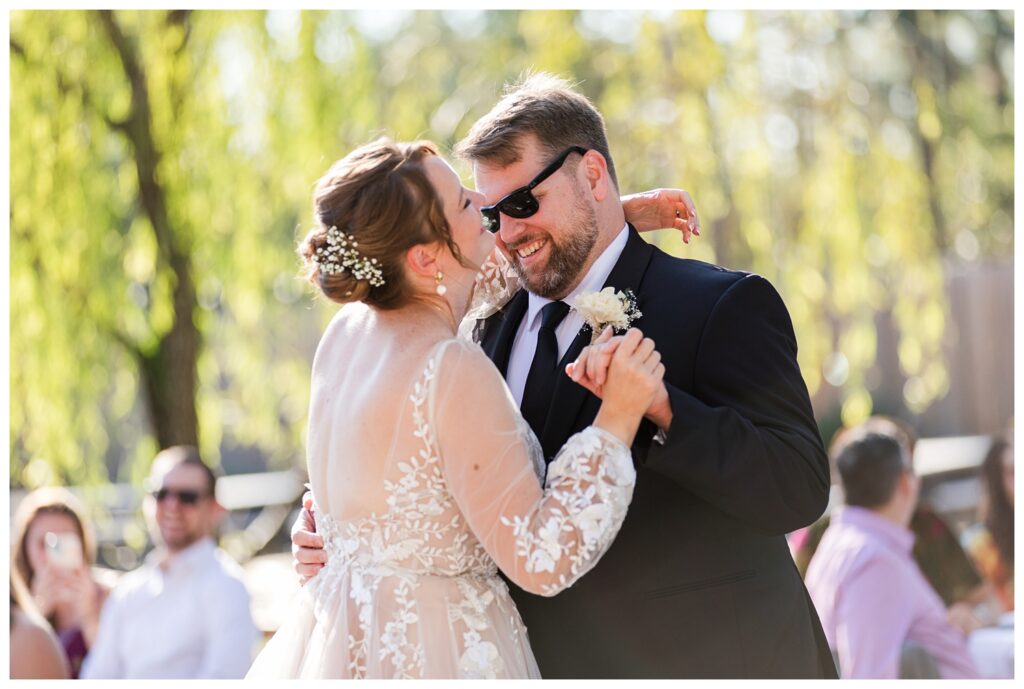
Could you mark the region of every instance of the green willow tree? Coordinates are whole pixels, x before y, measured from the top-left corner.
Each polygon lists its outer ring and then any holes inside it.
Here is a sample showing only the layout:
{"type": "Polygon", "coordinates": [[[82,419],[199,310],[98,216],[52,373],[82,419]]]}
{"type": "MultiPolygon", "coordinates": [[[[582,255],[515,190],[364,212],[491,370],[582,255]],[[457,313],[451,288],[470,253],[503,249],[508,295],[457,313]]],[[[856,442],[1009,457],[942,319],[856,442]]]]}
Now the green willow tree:
{"type": "Polygon", "coordinates": [[[245,16],[175,13],[47,12],[15,14],[12,26],[12,159],[21,162],[12,168],[12,478],[31,483],[41,481],[49,468],[61,481],[107,480],[102,459],[111,447],[128,448],[113,475],[136,480],[158,448],[177,443],[197,444],[216,458],[226,428],[236,444],[255,447],[280,463],[294,456],[299,445],[307,374],[301,361],[310,348],[301,318],[289,313],[302,291],[292,248],[297,214],[293,202],[283,203],[268,168],[259,169],[238,138],[214,54],[223,33],[245,16]],[[31,460],[27,477],[16,473],[31,460]]]}
{"type": "Polygon", "coordinates": [[[551,71],[575,80],[605,115],[623,190],[682,185],[694,194],[706,233],[689,247],[667,232],[654,239],[672,253],[762,273],[777,286],[789,307],[800,344],[800,363],[820,415],[852,422],[872,412],[880,320],[896,327],[905,410],[919,414],[948,390],[949,311],[943,291],[943,261],[1011,254],[1013,214],[1012,14],[1007,12],[703,12],[493,11],[435,12],[18,12],[11,13],[11,322],[12,482],[33,485],[52,477],[75,482],[138,478],[159,445],[196,441],[211,458],[227,447],[252,448],[275,466],[301,463],[311,355],[333,306],[308,299],[293,244],[311,223],[310,198],[314,180],[346,151],[383,133],[402,139],[426,137],[450,148],[499,97],[503,83],[532,68],[551,71]]]}

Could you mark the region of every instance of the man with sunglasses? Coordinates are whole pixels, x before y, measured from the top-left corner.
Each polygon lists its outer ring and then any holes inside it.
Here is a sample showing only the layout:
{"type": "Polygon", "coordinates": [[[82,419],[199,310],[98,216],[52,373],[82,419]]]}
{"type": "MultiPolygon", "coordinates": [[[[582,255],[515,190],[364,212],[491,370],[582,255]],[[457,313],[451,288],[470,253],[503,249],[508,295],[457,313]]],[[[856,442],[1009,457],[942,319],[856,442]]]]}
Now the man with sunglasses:
{"type": "MultiPolygon", "coordinates": [[[[644,241],[624,217],[602,117],[588,100],[559,79],[541,73],[514,88],[471,129],[456,151],[473,164],[476,187],[488,200],[482,211],[489,230],[496,232],[525,288],[480,326],[481,346],[504,376],[550,461],[561,444],[594,420],[601,400],[564,373],[592,338],[573,306],[580,295],[609,287],[634,293],[641,316],[634,324],[654,343],[666,368],[664,389],[648,414],[632,448],[638,477],[630,509],[615,542],[594,569],[557,597],[543,598],[509,586],[525,625],[543,678],[835,678],[835,668],[820,622],[789,553],[784,534],[816,521],[827,504],[830,482],[828,462],[796,358],[796,342],[788,312],[774,288],[760,276],[670,256],[644,241]]],[[[296,564],[312,575],[318,560],[308,512],[292,531],[296,564]]]]}
{"type": "Polygon", "coordinates": [[[215,496],[216,477],[192,446],[174,446],[159,453],[153,463],[143,508],[156,546],[140,568],[124,576],[104,606],[96,642],[83,664],[82,678],[137,679],[240,678],[245,675],[260,635],[250,614],[250,598],[242,579],[241,567],[216,546],[212,536],[224,511],[215,496]]]}

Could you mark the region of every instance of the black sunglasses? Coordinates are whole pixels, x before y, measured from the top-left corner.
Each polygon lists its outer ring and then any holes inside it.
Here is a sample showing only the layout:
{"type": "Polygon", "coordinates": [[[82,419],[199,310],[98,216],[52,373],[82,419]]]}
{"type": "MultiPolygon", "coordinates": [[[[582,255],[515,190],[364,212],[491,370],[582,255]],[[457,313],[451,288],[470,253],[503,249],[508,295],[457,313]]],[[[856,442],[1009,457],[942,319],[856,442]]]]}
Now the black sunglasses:
{"type": "Polygon", "coordinates": [[[510,217],[520,219],[527,218],[535,214],[539,209],[539,202],[532,193],[533,189],[545,180],[561,167],[569,155],[573,153],[586,154],[588,149],[578,146],[572,146],[557,157],[526,185],[515,190],[505,196],[495,204],[481,208],[485,228],[495,234],[500,228],[500,212],[510,217]]]}
{"type": "Polygon", "coordinates": [[[194,490],[182,490],[178,491],[165,488],[161,488],[151,493],[157,502],[162,502],[169,497],[175,497],[178,502],[183,505],[194,505],[202,498],[208,497],[206,493],[202,493],[194,490]]]}

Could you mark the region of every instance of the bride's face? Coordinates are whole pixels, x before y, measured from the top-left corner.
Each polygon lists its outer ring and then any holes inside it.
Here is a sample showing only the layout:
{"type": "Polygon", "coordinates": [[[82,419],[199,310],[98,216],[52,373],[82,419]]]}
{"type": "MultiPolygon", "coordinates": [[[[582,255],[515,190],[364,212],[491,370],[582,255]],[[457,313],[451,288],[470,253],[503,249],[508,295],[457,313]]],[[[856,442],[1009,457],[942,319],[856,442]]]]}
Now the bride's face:
{"type": "Polygon", "coordinates": [[[480,209],[483,199],[482,194],[465,188],[453,168],[441,156],[431,156],[424,161],[426,172],[442,203],[443,211],[454,241],[466,260],[477,266],[481,265],[494,247],[494,235],[484,229],[480,209]]]}

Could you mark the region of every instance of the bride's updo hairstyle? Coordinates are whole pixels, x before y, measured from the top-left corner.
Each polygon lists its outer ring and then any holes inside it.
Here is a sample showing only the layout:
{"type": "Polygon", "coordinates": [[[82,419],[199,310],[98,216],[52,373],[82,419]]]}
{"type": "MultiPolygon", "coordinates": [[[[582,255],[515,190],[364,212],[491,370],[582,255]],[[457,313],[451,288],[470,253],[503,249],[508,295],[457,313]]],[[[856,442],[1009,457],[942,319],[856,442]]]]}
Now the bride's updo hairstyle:
{"type": "Polygon", "coordinates": [[[381,309],[394,309],[404,306],[416,296],[404,273],[405,253],[415,245],[443,242],[460,263],[464,263],[444,216],[442,204],[424,169],[424,159],[439,154],[436,146],[428,141],[402,143],[382,138],[357,149],[335,163],[317,183],[314,194],[314,217],[316,225],[300,243],[297,251],[306,263],[308,280],[319,288],[326,297],[341,304],[359,300],[381,309]],[[375,260],[384,283],[373,285],[368,277],[358,277],[350,270],[331,273],[322,269],[315,259],[318,249],[328,250],[328,231],[333,227],[354,239],[361,259],[375,260]]]}

